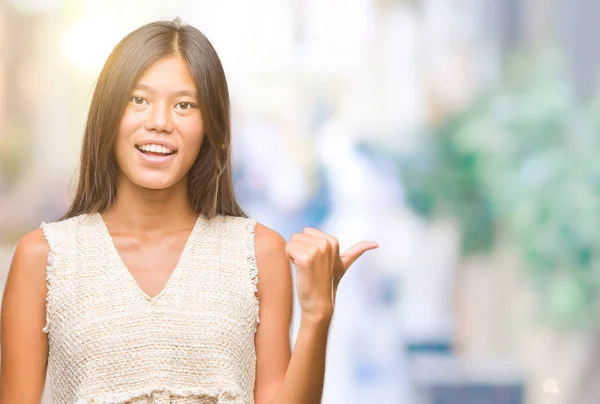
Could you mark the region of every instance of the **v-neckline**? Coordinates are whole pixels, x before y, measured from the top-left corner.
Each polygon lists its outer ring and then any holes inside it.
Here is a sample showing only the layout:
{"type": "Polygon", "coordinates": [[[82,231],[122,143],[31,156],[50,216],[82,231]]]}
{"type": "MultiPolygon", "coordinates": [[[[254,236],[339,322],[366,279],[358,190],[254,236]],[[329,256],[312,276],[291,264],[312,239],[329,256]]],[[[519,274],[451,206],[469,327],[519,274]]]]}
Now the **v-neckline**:
{"type": "Polygon", "coordinates": [[[106,225],[100,213],[95,213],[95,214],[100,225],[101,231],[113,257],[116,262],[118,268],[118,272],[123,274],[127,280],[146,301],[154,302],[167,292],[170,284],[171,284],[181,270],[182,263],[186,258],[189,252],[190,245],[194,237],[197,232],[197,228],[200,220],[200,216],[198,216],[190,233],[188,236],[178,260],[167,281],[157,295],[151,297],[141,288],[122,258],[106,225]]]}

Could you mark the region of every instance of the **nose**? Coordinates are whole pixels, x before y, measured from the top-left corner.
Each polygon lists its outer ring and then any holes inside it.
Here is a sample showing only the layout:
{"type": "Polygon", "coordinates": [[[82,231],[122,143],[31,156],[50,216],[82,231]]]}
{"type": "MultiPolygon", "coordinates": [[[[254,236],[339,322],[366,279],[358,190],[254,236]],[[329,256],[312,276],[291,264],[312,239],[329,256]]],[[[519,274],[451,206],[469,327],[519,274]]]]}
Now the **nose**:
{"type": "Polygon", "coordinates": [[[170,109],[166,103],[154,103],[149,110],[149,113],[146,120],[146,130],[151,131],[161,132],[165,132],[169,133],[173,131],[173,126],[171,118],[171,113],[170,109]]]}

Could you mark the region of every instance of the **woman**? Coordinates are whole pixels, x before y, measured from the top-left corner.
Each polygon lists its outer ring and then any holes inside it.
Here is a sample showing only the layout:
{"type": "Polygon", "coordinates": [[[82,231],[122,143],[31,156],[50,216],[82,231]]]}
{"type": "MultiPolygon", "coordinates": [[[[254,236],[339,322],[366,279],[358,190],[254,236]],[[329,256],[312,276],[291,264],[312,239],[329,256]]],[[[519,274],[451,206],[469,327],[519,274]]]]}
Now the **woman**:
{"type": "Polygon", "coordinates": [[[47,366],[55,403],[319,403],[323,384],[327,335],[339,280],[350,265],[364,252],[377,247],[376,243],[361,242],[340,256],[336,238],[308,227],[287,242],[277,233],[247,217],[236,201],[232,184],[230,160],[230,119],[228,90],[221,63],[211,44],[198,30],[178,21],[157,22],[141,27],[124,38],[111,53],[101,73],[93,95],[83,141],[78,187],[73,203],[64,218],[25,235],[17,245],[5,287],[2,311],[2,352],[0,404],[40,403],[47,366]],[[297,266],[297,292],[301,308],[301,324],[293,355],[290,351],[289,334],[293,294],[289,262],[297,266]]]}

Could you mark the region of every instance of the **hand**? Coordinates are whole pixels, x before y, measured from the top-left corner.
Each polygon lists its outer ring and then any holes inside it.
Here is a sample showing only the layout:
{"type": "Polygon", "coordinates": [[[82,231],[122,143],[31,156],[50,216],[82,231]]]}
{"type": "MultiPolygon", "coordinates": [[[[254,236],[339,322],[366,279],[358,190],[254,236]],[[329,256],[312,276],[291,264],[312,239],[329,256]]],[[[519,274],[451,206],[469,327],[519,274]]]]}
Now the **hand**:
{"type": "Polygon", "coordinates": [[[320,316],[332,314],[334,306],[339,283],[350,266],[365,252],[380,247],[377,243],[364,241],[356,244],[340,255],[338,241],[335,237],[313,228],[305,228],[302,233],[294,233],[286,244],[286,254],[288,258],[297,268],[296,287],[299,301],[303,314],[320,316]]]}

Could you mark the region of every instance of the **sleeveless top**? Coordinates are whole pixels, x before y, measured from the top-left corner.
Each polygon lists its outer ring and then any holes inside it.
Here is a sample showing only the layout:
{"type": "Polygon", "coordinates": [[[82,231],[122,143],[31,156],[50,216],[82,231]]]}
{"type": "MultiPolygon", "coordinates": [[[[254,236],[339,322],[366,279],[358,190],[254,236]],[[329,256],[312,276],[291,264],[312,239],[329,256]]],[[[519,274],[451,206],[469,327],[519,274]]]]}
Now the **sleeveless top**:
{"type": "Polygon", "coordinates": [[[167,283],[159,294],[151,298],[141,289],[121,259],[101,216],[95,213],[81,215],[61,221],[40,224],[50,248],[46,271],[48,291],[46,299],[46,324],[42,331],[48,334],[48,369],[54,404],[121,403],[141,404],[194,403],[253,403],[256,360],[254,338],[259,320],[259,306],[256,294],[258,277],[254,240],[256,220],[241,217],[219,216],[209,220],[199,216],[175,268],[167,283]]]}

